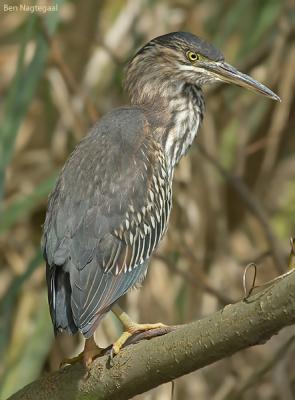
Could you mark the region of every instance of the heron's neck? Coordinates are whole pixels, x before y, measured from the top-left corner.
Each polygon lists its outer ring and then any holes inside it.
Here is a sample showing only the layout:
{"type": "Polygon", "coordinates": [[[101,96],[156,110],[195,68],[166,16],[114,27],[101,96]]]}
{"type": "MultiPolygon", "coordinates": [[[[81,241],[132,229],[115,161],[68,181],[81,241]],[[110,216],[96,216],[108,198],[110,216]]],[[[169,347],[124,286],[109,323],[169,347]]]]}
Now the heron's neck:
{"type": "Polygon", "coordinates": [[[162,139],[163,146],[171,169],[173,169],[175,166],[186,153],[191,145],[197,133],[200,124],[203,118],[204,108],[204,101],[202,92],[200,88],[186,83],[179,89],[179,94],[174,93],[167,103],[168,105],[169,121],[168,125],[164,128],[162,139]]]}
{"type": "MultiPolygon", "coordinates": [[[[202,90],[199,87],[186,83],[175,86],[166,86],[164,90],[158,90],[154,96],[142,97],[142,101],[140,105],[149,113],[149,119],[153,122],[155,135],[156,139],[160,141],[164,149],[171,174],[174,167],[185,154],[191,145],[197,133],[198,129],[203,117],[204,109],[204,102],[202,90]]],[[[137,106],[140,103],[136,102],[137,106]]]]}

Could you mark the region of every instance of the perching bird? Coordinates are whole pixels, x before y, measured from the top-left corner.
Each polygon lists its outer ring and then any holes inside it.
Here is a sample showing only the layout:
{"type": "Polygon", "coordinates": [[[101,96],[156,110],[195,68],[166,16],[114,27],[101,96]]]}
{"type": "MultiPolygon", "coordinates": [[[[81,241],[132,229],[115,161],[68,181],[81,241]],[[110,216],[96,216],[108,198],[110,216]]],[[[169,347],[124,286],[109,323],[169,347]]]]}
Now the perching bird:
{"type": "Polygon", "coordinates": [[[241,73],[225,62],[221,52],[205,41],[188,32],[174,32],[153,39],[137,52],[126,68],[125,87],[130,97],[131,105],[113,110],[96,123],[87,135],[77,146],[66,163],[50,196],[42,240],[42,246],[45,259],[50,311],[55,332],[64,331],[73,334],[80,330],[86,339],[84,361],[90,363],[95,354],[93,334],[102,318],[111,308],[124,324],[125,333],[113,346],[115,355],[129,335],[137,331],[149,329],[160,325],[141,325],[135,323],[115,305],[126,292],[144,279],[150,259],[166,230],[171,208],[173,171],[176,165],[192,144],[204,115],[204,102],[202,88],[205,84],[221,81],[236,84],[253,90],[275,100],[280,100],[272,91],[248,76],[241,73]]]}

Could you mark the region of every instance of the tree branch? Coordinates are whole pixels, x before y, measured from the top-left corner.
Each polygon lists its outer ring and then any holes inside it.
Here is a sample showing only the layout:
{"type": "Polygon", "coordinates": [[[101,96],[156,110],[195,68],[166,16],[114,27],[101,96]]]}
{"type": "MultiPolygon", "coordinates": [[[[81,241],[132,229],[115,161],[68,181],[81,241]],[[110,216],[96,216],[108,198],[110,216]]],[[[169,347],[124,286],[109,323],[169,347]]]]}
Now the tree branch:
{"type": "Polygon", "coordinates": [[[222,359],[250,346],[264,343],[281,329],[295,322],[295,273],[291,273],[271,286],[252,296],[248,300],[229,305],[214,314],[203,319],[180,327],[169,334],[126,347],[114,359],[114,365],[110,367],[107,355],[97,359],[92,365],[87,377],[85,377],[86,371],[81,364],[76,364],[44,376],[24,388],[12,396],[9,400],[29,400],[33,399],[46,400],[81,399],[86,400],[111,399],[126,399],[222,359]]]}

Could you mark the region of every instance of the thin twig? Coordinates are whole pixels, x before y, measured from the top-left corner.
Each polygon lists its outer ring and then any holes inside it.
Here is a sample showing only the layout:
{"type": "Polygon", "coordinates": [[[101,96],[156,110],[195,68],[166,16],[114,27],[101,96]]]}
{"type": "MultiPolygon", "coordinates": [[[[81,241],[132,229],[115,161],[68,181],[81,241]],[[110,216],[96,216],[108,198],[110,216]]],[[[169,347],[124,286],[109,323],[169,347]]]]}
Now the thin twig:
{"type": "Polygon", "coordinates": [[[290,244],[291,248],[288,260],[288,268],[291,269],[295,269],[295,237],[291,238],[290,239],[290,244]]]}
{"type": "Polygon", "coordinates": [[[251,262],[246,267],[244,271],[243,278],[244,299],[245,300],[249,298],[249,297],[252,293],[255,287],[255,283],[257,274],[257,267],[255,263],[251,262]],[[250,287],[248,290],[247,283],[247,275],[250,268],[254,269],[254,272],[252,282],[250,287]]]}

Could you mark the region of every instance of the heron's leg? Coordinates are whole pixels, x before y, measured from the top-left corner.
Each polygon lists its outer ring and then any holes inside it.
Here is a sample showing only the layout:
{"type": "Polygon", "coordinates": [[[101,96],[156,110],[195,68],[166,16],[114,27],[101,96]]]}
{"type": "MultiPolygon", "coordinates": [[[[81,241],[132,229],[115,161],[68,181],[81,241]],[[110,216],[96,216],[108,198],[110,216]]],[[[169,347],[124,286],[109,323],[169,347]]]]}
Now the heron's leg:
{"type": "Polygon", "coordinates": [[[140,324],[135,322],[130,318],[126,312],[124,312],[117,304],[112,307],[112,311],[120,321],[124,327],[124,331],[120,337],[116,341],[113,345],[112,352],[113,356],[114,355],[118,354],[120,350],[125,343],[134,333],[146,331],[154,329],[163,328],[167,326],[161,323],[147,324],[140,324]]]}
{"type": "Polygon", "coordinates": [[[91,338],[85,340],[85,343],[83,351],[75,357],[69,359],[65,359],[61,364],[61,366],[64,366],[68,364],[72,365],[78,362],[83,362],[83,364],[87,367],[92,363],[94,359],[102,355],[103,349],[98,346],[97,345],[94,339],[94,336],[89,337],[91,338]]]}

